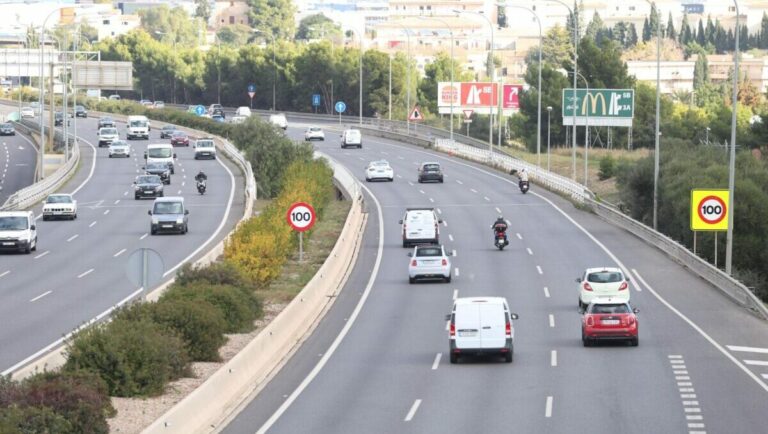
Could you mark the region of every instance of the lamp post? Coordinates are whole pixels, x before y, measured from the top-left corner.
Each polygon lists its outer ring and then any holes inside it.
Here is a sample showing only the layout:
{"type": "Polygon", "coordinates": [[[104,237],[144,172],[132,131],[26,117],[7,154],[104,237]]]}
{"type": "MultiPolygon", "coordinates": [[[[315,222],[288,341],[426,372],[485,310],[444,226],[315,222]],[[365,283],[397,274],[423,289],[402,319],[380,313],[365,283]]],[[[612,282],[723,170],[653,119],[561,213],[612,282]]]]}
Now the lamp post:
{"type": "Polygon", "coordinates": [[[406,96],[406,111],[405,109],[406,119],[407,133],[411,132],[410,131],[410,118],[409,114],[410,108],[411,80],[411,53],[410,34],[410,30],[400,23],[393,22],[405,31],[407,39],[407,52],[406,81],[407,85],[406,96]]]}
{"type": "Polygon", "coordinates": [[[576,181],[576,106],[578,63],[578,8],[575,13],[566,3],[560,0],[552,0],[567,8],[573,20],[574,56],[574,61],[573,59],[574,66],[573,89],[573,110],[572,143],[572,179],[576,181]]]}
{"type": "MultiPolygon", "coordinates": [[[[460,14],[464,13],[477,15],[483,18],[488,23],[490,30],[490,81],[491,83],[495,83],[495,73],[494,50],[494,39],[493,24],[487,16],[479,12],[469,11],[465,11],[454,9],[453,13],[460,14]]],[[[489,108],[489,148],[492,157],[493,153],[493,103],[489,108]]]]}
{"type": "MultiPolygon", "coordinates": [[[[584,170],[584,186],[587,187],[588,181],[588,151],[590,139],[589,136],[589,112],[588,109],[585,113],[585,139],[584,170]]],[[[590,87],[588,82],[584,76],[580,73],[576,72],[575,75],[584,80],[586,93],[588,96],[590,87]]],[[[569,72],[569,74],[573,74],[573,72],[569,72]]]]}
{"type": "Polygon", "coordinates": [[[431,19],[441,23],[449,30],[451,47],[450,50],[450,85],[451,89],[450,112],[450,140],[453,141],[454,135],[454,62],[454,35],[451,26],[445,20],[435,17],[418,16],[421,19],[431,19]]]}
{"type": "Polygon", "coordinates": [[[548,119],[547,120],[547,171],[550,171],[550,119],[552,108],[551,106],[547,106],[548,119]]]}
{"type": "MultiPolygon", "coordinates": [[[[40,39],[39,43],[40,47],[40,78],[39,89],[40,115],[39,122],[41,143],[40,150],[40,179],[45,178],[45,145],[44,122],[43,120],[45,108],[44,77],[44,69],[43,65],[44,61],[44,47],[45,45],[44,34],[48,19],[55,13],[60,11],[63,8],[57,8],[50,12],[43,21],[43,24],[40,30],[40,39]]],[[[52,112],[50,115],[55,116],[52,112]]],[[[52,130],[49,134],[53,134],[52,130]]]]}
{"type": "Polygon", "coordinates": [[[657,46],[656,61],[657,65],[656,84],[656,98],[655,131],[654,169],[653,196],[653,229],[657,230],[658,214],[658,186],[660,155],[660,69],[661,33],[661,18],[655,3],[650,0],[645,0],[652,8],[657,11],[657,46]]]}
{"type": "Polygon", "coordinates": [[[269,32],[265,32],[259,29],[254,29],[253,32],[256,33],[268,34],[272,40],[273,70],[272,97],[272,111],[276,111],[276,88],[277,76],[276,53],[276,40],[273,33],[269,32]]]}
{"type": "Polygon", "coordinates": [[[362,93],[363,85],[363,71],[362,67],[363,59],[362,52],[363,54],[363,46],[362,35],[360,32],[353,29],[348,30],[352,32],[358,37],[359,41],[359,125],[362,125],[363,109],[363,91],[362,93]]]}
{"type": "Polygon", "coordinates": [[[711,129],[710,127],[706,127],[705,134],[705,141],[707,146],[709,146],[709,133],[711,129]]]}
{"type": "Polygon", "coordinates": [[[728,218],[726,253],[726,273],[730,275],[732,271],[733,224],[733,210],[735,179],[736,122],[738,98],[739,62],[739,18],[740,14],[737,0],[733,0],[736,8],[735,44],[734,61],[734,68],[732,94],[732,108],[730,149],[729,168],[729,193],[727,218],[728,218]]]}
{"type": "Polygon", "coordinates": [[[537,108],[537,165],[541,168],[541,111],[542,75],[541,77],[542,69],[542,28],[540,18],[536,12],[529,8],[522,6],[501,4],[497,3],[496,6],[501,7],[507,7],[525,10],[532,14],[535,18],[538,25],[539,33],[538,62],[538,82],[537,91],[538,95],[537,108]]]}

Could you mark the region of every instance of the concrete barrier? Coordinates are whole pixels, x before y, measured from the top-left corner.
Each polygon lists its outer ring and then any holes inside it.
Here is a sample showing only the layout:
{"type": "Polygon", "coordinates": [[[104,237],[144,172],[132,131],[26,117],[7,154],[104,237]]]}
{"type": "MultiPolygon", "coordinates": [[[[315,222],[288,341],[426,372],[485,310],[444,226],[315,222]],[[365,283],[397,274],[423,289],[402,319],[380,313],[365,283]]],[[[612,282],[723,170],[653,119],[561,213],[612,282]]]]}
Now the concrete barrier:
{"type": "Polygon", "coordinates": [[[353,201],[343,229],[329,256],[315,275],[304,288],[247,346],[191,393],[142,432],[147,433],[177,433],[184,434],[209,432],[217,427],[226,417],[253,390],[269,379],[270,375],[314,327],[343,286],[352,268],[361,244],[365,218],[362,195],[357,180],[345,169],[331,160],[336,181],[345,188],[353,201]]]}

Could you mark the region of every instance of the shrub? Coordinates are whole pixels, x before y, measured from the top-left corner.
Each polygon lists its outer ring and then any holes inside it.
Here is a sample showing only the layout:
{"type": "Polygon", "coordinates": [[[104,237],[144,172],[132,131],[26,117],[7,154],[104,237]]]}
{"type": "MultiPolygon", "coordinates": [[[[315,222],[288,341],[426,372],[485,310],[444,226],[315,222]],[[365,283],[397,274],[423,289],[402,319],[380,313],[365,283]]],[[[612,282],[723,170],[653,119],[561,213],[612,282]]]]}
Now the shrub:
{"type": "Polygon", "coordinates": [[[219,284],[235,286],[239,288],[248,289],[253,289],[253,282],[233,264],[222,261],[201,267],[195,267],[189,264],[183,265],[176,274],[175,282],[182,287],[196,282],[206,282],[212,284],[219,284]]]}
{"type": "Polygon", "coordinates": [[[48,407],[35,407],[14,405],[4,408],[0,408],[0,433],[7,434],[74,434],[79,432],[72,425],[63,415],[58,414],[48,407]]]}
{"type": "Polygon", "coordinates": [[[227,326],[223,313],[209,302],[200,300],[174,299],[169,299],[152,304],[152,316],[154,321],[170,329],[183,339],[187,351],[191,359],[197,361],[221,361],[218,349],[227,341],[224,336],[227,326]]]}
{"type": "Polygon", "coordinates": [[[244,291],[235,287],[227,285],[216,285],[203,282],[198,282],[185,286],[175,285],[164,294],[160,302],[175,300],[205,301],[216,307],[221,313],[226,323],[226,333],[233,333],[249,331],[253,329],[253,321],[261,315],[261,304],[257,297],[251,292],[244,291]]]}
{"type": "Polygon", "coordinates": [[[67,344],[67,360],[64,366],[64,371],[73,371],[83,369],[95,372],[106,382],[110,395],[122,397],[156,395],[162,393],[165,383],[188,374],[189,358],[182,339],[155,323],[146,319],[132,320],[118,315],[111,323],[90,327],[76,334],[67,344]]]}
{"type": "Polygon", "coordinates": [[[600,180],[605,180],[610,178],[615,175],[616,167],[615,160],[610,154],[606,154],[605,156],[600,159],[600,164],[599,169],[598,176],[600,180]]]}

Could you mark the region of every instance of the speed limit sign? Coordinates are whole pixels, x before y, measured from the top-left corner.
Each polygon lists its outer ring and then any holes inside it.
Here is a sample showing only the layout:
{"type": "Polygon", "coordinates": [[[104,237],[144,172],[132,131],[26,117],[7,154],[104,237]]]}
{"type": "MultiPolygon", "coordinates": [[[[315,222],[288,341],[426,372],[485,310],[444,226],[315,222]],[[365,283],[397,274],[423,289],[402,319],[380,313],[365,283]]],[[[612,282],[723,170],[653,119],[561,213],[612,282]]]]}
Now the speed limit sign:
{"type": "Polygon", "coordinates": [[[287,221],[292,228],[300,233],[311,229],[315,222],[316,218],[316,214],[314,208],[309,204],[302,202],[298,202],[291,205],[288,210],[286,217],[287,221]]]}
{"type": "Polygon", "coordinates": [[[691,229],[695,231],[726,231],[728,228],[728,220],[727,216],[729,211],[728,206],[729,194],[729,190],[713,190],[693,189],[691,196],[691,229]]]}

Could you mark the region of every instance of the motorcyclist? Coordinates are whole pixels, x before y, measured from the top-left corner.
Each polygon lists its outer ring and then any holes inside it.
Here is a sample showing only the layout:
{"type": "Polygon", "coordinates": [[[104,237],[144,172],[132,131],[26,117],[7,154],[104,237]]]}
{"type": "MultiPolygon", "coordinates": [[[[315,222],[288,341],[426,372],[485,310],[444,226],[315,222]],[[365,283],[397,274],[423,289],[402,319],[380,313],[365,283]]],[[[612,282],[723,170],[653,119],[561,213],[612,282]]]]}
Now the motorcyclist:
{"type": "Polygon", "coordinates": [[[207,175],[201,170],[195,177],[194,179],[198,182],[207,180],[207,175]]]}
{"type": "Polygon", "coordinates": [[[523,182],[528,182],[528,173],[525,168],[522,168],[518,173],[520,183],[521,186],[523,182]]]}
{"type": "Polygon", "coordinates": [[[506,221],[503,216],[499,215],[497,219],[491,226],[494,232],[495,237],[498,234],[503,234],[505,242],[505,244],[508,244],[508,240],[506,232],[508,228],[508,225],[506,221]]]}

